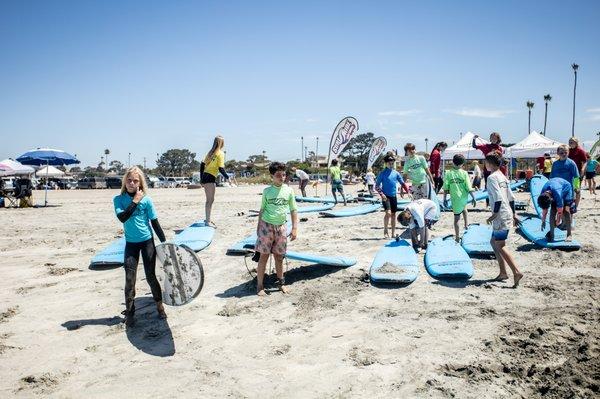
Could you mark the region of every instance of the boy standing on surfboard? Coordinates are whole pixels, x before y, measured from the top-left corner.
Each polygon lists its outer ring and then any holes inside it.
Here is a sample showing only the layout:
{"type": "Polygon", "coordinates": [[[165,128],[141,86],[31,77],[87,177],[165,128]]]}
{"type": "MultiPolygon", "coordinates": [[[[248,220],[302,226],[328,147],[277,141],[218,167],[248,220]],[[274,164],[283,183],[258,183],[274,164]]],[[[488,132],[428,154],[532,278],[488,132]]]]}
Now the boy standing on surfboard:
{"type": "Polygon", "coordinates": [[[397,199],[397,184],[401,184],[400,196],[404,197],[402,189],[404,189],[408,194],[408,189],[402,177],[394,168],[395,158],[392,154],[388,153],[384,158],[385,168],[377,177],[375,184],[375,188],[381,197],[385,212],[384,219],[384,237],[389,238],[388,229],[388,225],[391,220],[391,227],[392,237],[395,237],[396,217],[396,213],[398,208],[397,199]]]}
{"type": "Polygon", "coordinates": [[[269,170],[274,184],[264,189],[257,227],[257,240],[255,248],[260,255],[257,270],[257,295],[262,296],[266,295],[263,284],[266,265],[270,255],[274,255],[277,278],[276,286],[284,293],[288,293],[283,273],[283,261],[287,248],[287,229],[286,224],[287,212],[291,212],[292,222],[291,241],[296,240],[298,220],[294,191],[284,183],[286,175],[286,165],[279,162],[274,162],[269,165],[269,170]]]}
{"type": "Polygon", "coordinates": [[[462,167],[465,162],[465,157],[461,154],[456,154],[453,158],[454,167],[446,172],[443,181],[443,188],[444,192],[443,201],[444,207],[448,209],[447,200],[447,194],[450,193],[452,209],[454,214],[454,219],[455,241],[460,242],[460,233],[459,222],[462,213],[464,221],[465,231],[468,227],[468,215],[466,207],[469,194],[471,195],[473,207],[477,204],[473,192],[468,174],[462,167]]]}
{"type": "Polygon", "coordinates": [[[487,223],[492,225],[493,231],[492,233],[491,244],[499,264],[500,271],[495,280],[502,281],[508,279],[506,264],[510,267],[514,278],[514,283],[513,287],[516,288],[523,276],[516,264],[512,255],[505,246],[511,224],[518,225],[518,220],[515,214],[514,199],[507,177],[499,170],[502,163],[502,155],[496,152],[490,152],[485,159],[485,164],[486,170],[490,171],[486,186],[489,193],[489,198],[493,213],[491,217],[487,219],[487,223]]]}
{"type": "Polygon", "coordinates": [[[438,210],[436,203],[434,201],[427,199],[420,199],[410,203],[398,216],[398,221],[404,226],[408,226],[410,230],[413,249],[418,253],[420,248],[427,249],[428,239],[428,229],[437,222],[438,210]]]}
{"type": "Polygon", "coordinates": [[[550,229],[546,237],[549,242],[554,241],[554,228],[558,226],[563,230],[567,230],[567,235],[565,241],[569,242],[572,241],[571,232],[571,216],[574,211],[574,198],[572,185],[567,181],[561,178],[552,178],[542,187],[540,195],[537,200],[538,204],[542,210],[542,223],[541,230],[545,229],[548,210],[550,207],[550,229]]]}

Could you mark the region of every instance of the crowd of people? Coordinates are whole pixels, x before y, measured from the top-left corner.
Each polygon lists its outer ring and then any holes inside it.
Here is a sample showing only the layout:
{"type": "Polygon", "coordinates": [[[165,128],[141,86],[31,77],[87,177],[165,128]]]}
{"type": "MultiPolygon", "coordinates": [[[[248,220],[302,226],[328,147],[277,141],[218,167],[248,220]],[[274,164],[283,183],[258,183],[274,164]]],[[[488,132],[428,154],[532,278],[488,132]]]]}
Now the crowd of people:
{"type": "MultiPolygon", "coordinates": [[[[512,272],[515,288],[523,276],[506,244],[511,227],[518,224],[515,208],[515,199],[510,188],[500,133],[492,132],[489,144],[478,144],[476,135],[471,146],[482,153],[485,158],[482,171],[475,162],[472,182],[464,167],[467,160],[460,154],[454,155],[451,169],[443,170],[442,155],[448,145],[444,142],[437,143],[429,156],[429,162],[417,152],[414,144],[408,142],[404,147],[405,156],[401,171],[397,169],[398,157],[391,151],[383,156],[384,167],[376,176],[370,168],[364,176],[369,195],[379,196],[385,212],[383,217],[384,237],[397,239],[396,221],[409,229],[414,251],[427,250],[430,229],[440,218],[436,194],[443,190],[443,206],[452,210],[454,217],[454,240],[460,241],[460,220],[463,219],[464,229],[468,228],[468,213],[466,207],[469,202],[475,203],[474,190],[480,188],[482,177],[488,192],[488,204],[492,212],[487,221],[493,228],[491,243],[499,266],[498,280],[508,280],[507,265],[512,272]],[[398,194],[410,200],[399,213],[398,194]]],[[[123,177],[121,193],[113,199],[116,216],[123,224],[126,242],[125,255],[125,284],[126,322],[130,327],[134,320],[135,279],[140,253],[143,260],[145,273],[161,318],[167,317],[162,302],[160,287],[155,275],[156,253],[152,237],[154,232],[162,243],[165,239],[153,204],[148,194],[143,172],[134,166],[123,177]]],[[[600,165],[581,148],[576,138],[571,138],[568,145],[559,145],[555,161],[547,153],[539,165],[539,171],[549,179],[542,189],[537,203],[543,211],[542,230],[546,227],[546,217],[551,227],[546,238],[553,240],[554,226],[567,231],[567,240],[571,240],[571,223],[580,201],[580,180],[585,175],[591,193],[595,193],[595,177],[600,165]]],[[[294,191],[286,184],[286,164],[273,162],[268,166],[272,181],[263,191],[256,232],[257,238],[255,249],[258,254],[257,281],[257,295],[265,296],[263,280],[267,261],[272,254],[275,261],[278,289],[287,293],[282,263],[287,249],[287,220],[290,213],[292,223],[290,239],[295,240],[298,235],[298,217],[294,191]]],[[[211,218],[217,177],[220,173],[226,180],[230,179],[224,168],[224,138],[217,136],[201,164],[201,181],[206,194],[205,211],[205,225],[217,227],[211,218]]],[[[346,203],[339,160],[333,159],[329,168],[332,194],[336,205],[341,194],[340,202],[346,203]]],[[[299,179],[299,189],[305,197],[310,175],[298,168],[292,168],[291,172],[299,179]]]]}

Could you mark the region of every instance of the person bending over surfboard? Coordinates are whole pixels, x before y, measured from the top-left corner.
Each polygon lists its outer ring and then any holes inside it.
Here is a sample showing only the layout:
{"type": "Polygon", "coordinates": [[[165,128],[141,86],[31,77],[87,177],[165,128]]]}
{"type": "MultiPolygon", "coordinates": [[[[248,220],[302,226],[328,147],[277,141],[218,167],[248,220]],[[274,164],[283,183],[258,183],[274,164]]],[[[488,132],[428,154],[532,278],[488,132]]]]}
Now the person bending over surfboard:
{"type": "Polygon", "coordinates": [[[523,275],[519,270],[512,255],[506,247],[506,240],[508,236],[511,224],[518,226],[518,220],[516,217],[514,203],[514,197],[507,178],[499,169],[503,163],[501,154],[494,152],[490,152],[485,159],[485,164],[486,170],[490,171],[486,185],[489,194],[489,198],[493,213],[487,220],[487,224],[492,224],[492,237],[490,242],[498,261],[500,270],[499,275],[494,279],[497,281],[503,281],[508,279],[506,265],[507,263],[513,273],[514,283],[513,288],[518,287],[519,281],[522,279],[523,275]]]}
{"type": "Polygon", "coordinates": [[[285,282],[283,271],[283,261],[287,248],[287,229],[286,225],[287,211],[291,213],[292,222],[291,241],[297,239],[297,232],[298,218],[294,192],[288,185],[284,184],[286,167],[284,163],[274,162],[269,165],[269,171],[272,177],[273,183],[263,191],[261,207],[258,220],[256,250],[260,255],[257,270],[257,295],[266,296],[263,283],[266,266],[270,253],[274,255],[278,288],[284,293],[288,292],[285,282]]]}
{"type": "Polygon", "coordinates": [[[125,320],[126,326],[130,327],[134,325],[136,276],[140,253],[141,251],[146,279],[151,289],[152,295],[156,303],[159,319],[167,318],[162,301],[162,291],[155,274],[156,254],[151,225],[161,242],[165,242],[165,235],[159,223],[153,202],[147,194],[147,185],[142,171],[137,167],[129,168],[123,178],[120,195],[115,196],[113,200],[116,216],[123,224],[126,243],[124,253],[125,283],[125,320]]]}
{"type": "Polygon", "coordinates": [[[224,138],[221,136],[216,136],[213,142],[213,146],[201,163],[200,167],[201,179],[201,183],[204,188],[206,197],[205,208],[205,221],[206,225],[210,225],[216,227],[211,218],[212,207],[214,202],[216,186],[216,178],[220,172],[226,181],[230,179],[224,168],[225,157],[223,152],[224,142],[224,138]]]}
{"type": "Polygon", "coordinates": [[[468,173],[462,168],[465,162],[465,157],[461,154],[456,154],[453,158],[453,163],[454,167],[446,172],[444,177],[443,186],[444,193],[443,200],[444,207],[448,209],[447,200],[447,194],[449,193],[451,198],[451,202],[454,218],[455,241],[460,243],[460,232],[459,223],[461,215],[463,215],[465,231],[468,227],[468,213],[466,207],[470,193],[472,200],[472,205],[476,207],[476,202],[468,173]]]}
{"type": "Polygon", "coordinates": [[[408,195],[409,191],[402,177],[394,168],[395,158],[390,152],[384,157],[385,169],[379,173],[375,182],[375,188],[381,197],[382,203],[385,211],[384,218],[384,237],[389,238],[388,229],[388,225],[391,220],[391,227],[392,237],[395,237],[396,217],[396,213],[398,209],[397,198],[397,188],[398,182],[401,186],[400,195],[403,199],[403,188],[408,195]]]}
{"type": "Polygon", "coordinates": [[[559,159],[554,161],[552,165],[552,169],[550,174],[550,178],[560,177],[571,184],[576,197],[580,187],[580,173],[577,164],[572,159],[568,158],[568,147],[564,144],[557,147],[557,154],[559,159]]]}
{"type": "Polygon", "coordinates": [[[398,214],[398,221],[404,226],[408,226],[410,230],[413,249],[418,253],[421,248],[426,250],[429,239],[428,228],[431,228],[437,221],[437,207],[436,203],[428,199],[419,199],[408,204],[406,208],[398,214]]]}
{"type": "Polygon", "coordinates": [[[341,195],[345,206],[347,205],[346,196],[345,198],[343,187],[343,182],[341,178],[341,170],[338,164],[338,160],[334,158],[331,163],[329,170],[331,177],[331,188],[334,199],[336,204],[338,203],[337,198],[336,192],[339,192],[341,195]]]}
{"type": "Polygon", "coordinates": [[[560,229],[568,231],[565,241],[569,242],[572,241],[571,232],[572,234],[571,215],[576,212],[574,200],[573,187],[569,182],[561,178],[552,178],[542,187],[540,195],[537,200],[538,204],[542,210],[542,224],[541,229],[544,230],[546,226],[546,220],[549,208],[550,210],[550,229],[545,237],[550,242],[554,241],[554,228],[558,226],[560,229]]]}
{"type": "Polygon", "coordinates": [[[308,184],[310,180],[309,175],[303,170],[292,166],[291,171],[294,172],[295,176],[299,178],[299,188],[303,197],[306,197],[306,187],[308,184]]]}
{"type": "Polygon", "coordinates": [[[404,147],[406,158],[403,168],[404,180],[410,179],[412,184],[411,187],[413,199],[429,198],[429,191],[433,185],[433,177],[428,167],[427,162],[423,156],[417,155],[415,145],[411,143],[407,143],[404,147]]]}

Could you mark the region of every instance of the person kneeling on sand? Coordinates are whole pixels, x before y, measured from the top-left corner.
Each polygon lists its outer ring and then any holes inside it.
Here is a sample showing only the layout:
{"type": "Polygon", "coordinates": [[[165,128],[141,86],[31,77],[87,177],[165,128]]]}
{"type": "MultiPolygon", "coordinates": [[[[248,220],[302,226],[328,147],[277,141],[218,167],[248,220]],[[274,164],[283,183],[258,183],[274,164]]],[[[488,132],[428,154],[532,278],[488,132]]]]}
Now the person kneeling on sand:
{"type": "Polygon", "coordinates": [[[404,226],[408,226],[410,230],[413,249],[418,253],[420,248],[427,250],[428,239],[429,237],[428,230],[437,220],[437,205],[432,201],[428,199],[419,199],[408,204],[404,210],[398,214],[397,220],[404,226]]]}
{"type": "Polygon", "coordinates": [[[277,286],[284,293],[288,293],[283,273],[283,261],[287,248],[287,229],[286,222],[288,210],[291,214],[292,222],[291,241],[296,240],[298,220],[294,191],[284,183],[286,175],[286,165],[279,162],[274,162],[269,165],[269,171],[272,177],[273,184],[263,190],[261,207],[258,219],[257,232],[256,252],[260,253],[257,270],[257,293],[260,297],[266,295],[263,284],[266,266],[271,253],[274,257],[277,277],[277,286]]]}
{"type": "Polygon", "coordinates": [[[492,225],[492,237],[490,242],[498,261],[500,270],[499,274],[494,280],[501,281],[508,279],[506,268],[507,263],[512,271],[514,279],[514,283],[513,287],[516,288],[523,275],[519,270],[512,255],[506,247],[506,240],[508,236],[511,223],[516,227],[519,222],[515,215],[514,198],[512,191],[510,189],[509,182],[505,175],[499,170],[503,162],[502,155],[496,152],[490,152],[485,159],[485,167],[490,173],[486,185],[489,195],[489,200],[492,207],[493,214],[487,219],[487,223],[492,225]]]}
{"type": "Polygon", "coordinates": [[[142,172],[138,167],[132,167],[124,174],[120,195],[115,196],[113,200],[116,216],[123,225],[126,243],[124,253],[125,285],[125,320],[126,326],[131,327],[134,323],[135,303],[134,305],[136,278],[140,252],[143,260],[146,279],[151,289],[152,295],[156,303],[159,318],[166,319],[166,315],[162,301],[162,291],[155,273],[156,253],[151,225],[161,242],[165,242],[165,235],[159,223],[153,202],[147,194],[147,185],[142,172]]]}
{"type": "Polygon", "coordinates": [[[546,237],[549,242],[554,241],[554,228],[558,227],[562,230],[566,230],[567,234],[566,241],[571,241],[571,215],[576,212],[574,201],[573,188],[569,182],[561,178],[551,178],[542,188],[541,193],[537,200],[538,204],[542,210],[542,225],[540,229],[545,230],[548,211],[550,207],[550,229],[547,234],[546,237]]]}

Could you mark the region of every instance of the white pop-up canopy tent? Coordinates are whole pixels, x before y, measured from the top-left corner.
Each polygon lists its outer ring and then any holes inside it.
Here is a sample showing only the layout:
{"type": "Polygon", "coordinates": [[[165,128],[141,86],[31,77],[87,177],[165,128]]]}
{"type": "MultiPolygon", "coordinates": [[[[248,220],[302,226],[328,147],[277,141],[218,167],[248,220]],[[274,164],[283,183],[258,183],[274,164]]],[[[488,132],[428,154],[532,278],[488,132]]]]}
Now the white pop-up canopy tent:
{"type": "Polygon", "coordinates": [[[535,131],[532,131],[526,138],[507,149],[507,157],[512,158],[532,158],[543,157],[545,153],[549,153],[551,155],[556,155],[557,147],[563,143],[561,143],[542,135],[535,131]]]}
{"type": "Polygon", "coordinates": [[[6,159],[1,161],[0,162],[0,176],[24,175],[28,175],[34,173],[34,169],[30,166],[24,165],[14,160],[10,159],[6,159]]]}
{"type": "Polygon", "coordinates": [[[45,177],[61,177],[65,175],[65,173],[51,165],[46,165],[36,171],[36,176],[44,178],[45,177]]]}
{"type": "MultiPolygon", "coordinates": [[[[476,159],[479,160],[484,159],[484,156],[482,152],[476,149],[472,148],[472,142],[475,134],[471,132],[466,132],[458,142],[453,145],[448,147],[442,154],[442,160],[452,160],[455,154],[461,154],[468,160],[476,159]]],[[[476,140],[476,145],[489,144],[489,142],[478,137],[476,140]]]]}

